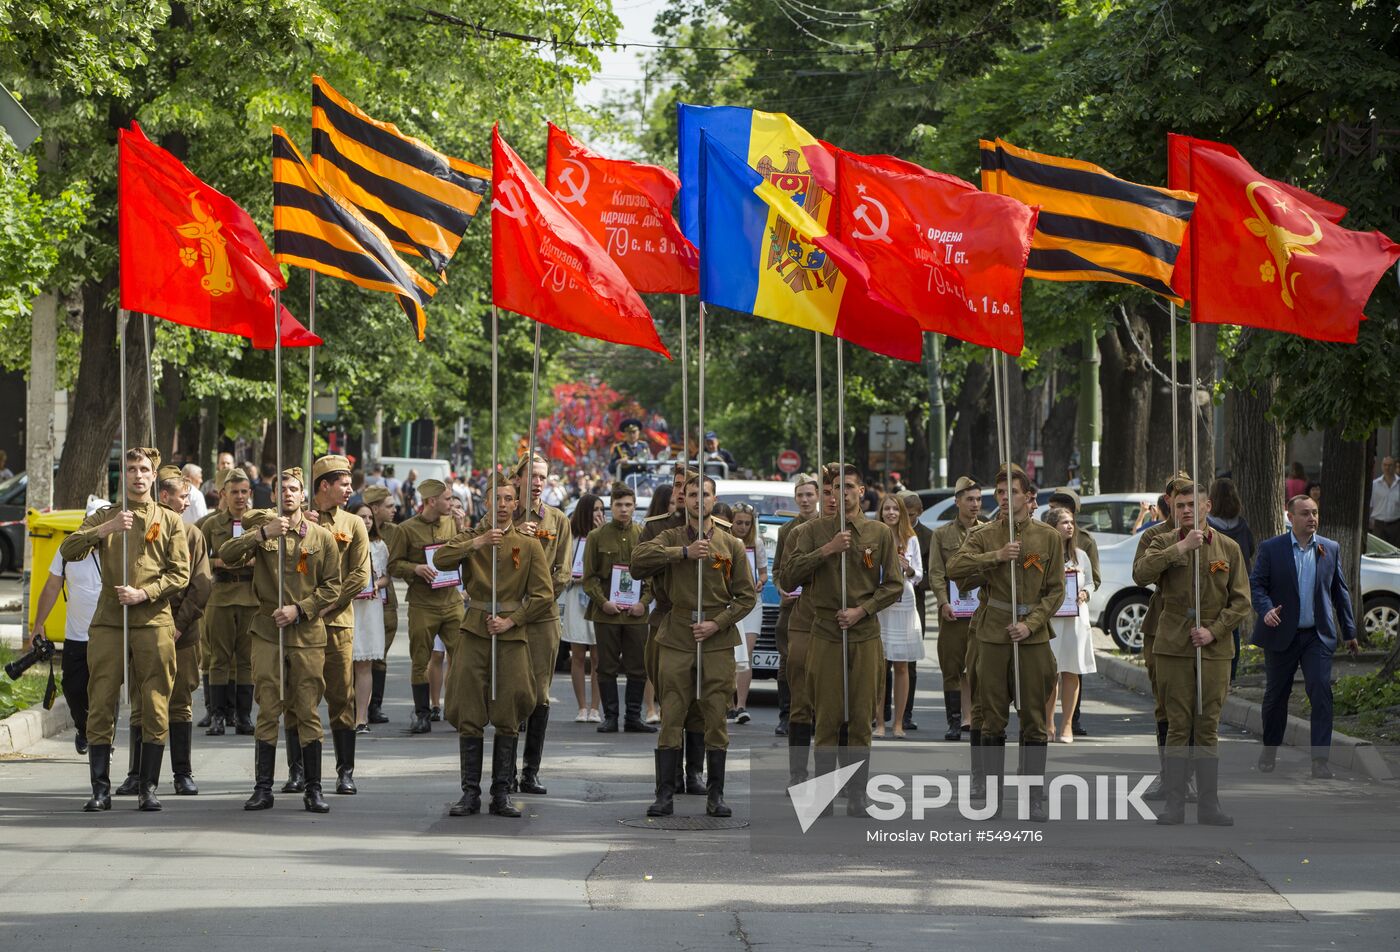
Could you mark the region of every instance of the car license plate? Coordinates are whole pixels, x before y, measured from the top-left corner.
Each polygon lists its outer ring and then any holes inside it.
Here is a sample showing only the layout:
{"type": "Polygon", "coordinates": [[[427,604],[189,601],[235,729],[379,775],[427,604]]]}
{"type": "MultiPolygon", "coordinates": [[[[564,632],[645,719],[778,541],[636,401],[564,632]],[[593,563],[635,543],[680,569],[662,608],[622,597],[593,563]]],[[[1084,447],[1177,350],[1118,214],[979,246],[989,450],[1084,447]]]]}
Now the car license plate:
{"type": "Polygon", "coordinates": [[[779,665],[780,660],[779,653],[775,651],[753,651],[751,658],[751,666],[755,668],[776,669],[779,665]]]}

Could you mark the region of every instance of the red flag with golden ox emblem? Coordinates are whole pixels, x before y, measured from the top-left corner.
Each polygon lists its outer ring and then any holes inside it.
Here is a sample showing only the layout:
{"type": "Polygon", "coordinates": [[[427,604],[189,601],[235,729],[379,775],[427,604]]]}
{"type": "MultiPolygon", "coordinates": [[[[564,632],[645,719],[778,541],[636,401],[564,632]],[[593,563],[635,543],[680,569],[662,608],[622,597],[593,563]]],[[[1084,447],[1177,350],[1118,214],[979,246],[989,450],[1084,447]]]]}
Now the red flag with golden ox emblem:
{"type": "Polygon", "coordinates": [[[1187,243],[1176,269],[1172,287],[1192,303],[1192,320],[1199,323],[1230,324],[1282,331],[1321,341],[1355,343],[1367,300],[1384,273],[1400,258],[1400,246],[1379,231],[1356,232],[1337,225],[1347,209],[1297,188],[1261,175],[1231,146],[1172,134],[1169,138],[1169,186],[1199,193],[1187,243]]]}

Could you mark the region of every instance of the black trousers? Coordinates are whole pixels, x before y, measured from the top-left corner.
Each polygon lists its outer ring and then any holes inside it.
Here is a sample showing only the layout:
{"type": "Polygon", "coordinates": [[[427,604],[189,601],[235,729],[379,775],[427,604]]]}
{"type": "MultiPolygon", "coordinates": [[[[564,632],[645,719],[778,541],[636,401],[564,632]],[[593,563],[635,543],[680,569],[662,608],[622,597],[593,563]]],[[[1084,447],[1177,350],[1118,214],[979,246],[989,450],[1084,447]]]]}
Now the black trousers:
{"type": "Polygon", "coordinates": [[[88,688],[89,674],[87,660],[88,643],[84,641],[64,641],[61,655],[62,693],[68,705],[78,732],[85,735],[86,731],[88,711],[88,688]]]}

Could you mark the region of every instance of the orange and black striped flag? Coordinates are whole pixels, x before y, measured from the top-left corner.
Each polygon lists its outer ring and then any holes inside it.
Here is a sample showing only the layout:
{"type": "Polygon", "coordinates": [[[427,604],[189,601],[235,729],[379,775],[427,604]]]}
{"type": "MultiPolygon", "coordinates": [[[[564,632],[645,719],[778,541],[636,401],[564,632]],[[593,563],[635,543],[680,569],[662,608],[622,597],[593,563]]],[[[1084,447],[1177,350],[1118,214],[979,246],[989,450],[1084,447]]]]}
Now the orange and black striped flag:
{"type": "Polygon", "coordinates": [[[375,121],[343,97],[321,77],[313,76],[312,167],[321,178],[357,206],[371,222],[382,229],[396,250],[424,258],[445,279],[445,268],[490,186],[491,170],[440,153],[419,140],[401,133],[393,124],[375,121]]]}
{"type": "Polygon", "coordinates": [[[982,190],[1005,195],[1040,208],[1025,275],[1051,281],[1100,281],[1134,284],[1181,303],[1171,288],[1172,273],[1197,199],[1195,193],[1139,184],[1124,180],[1091,163],[1032,152],[1000,140],[980,142],[982,190]]]}
{"type": "Polygon", "coordinates": [[[315,175],[283,129],[273,127],[274,236],[274,253],[277,261],[346,280],[365,288],[393,293],[412,322],[418,340],[423,340],[426,323],[425,305],[437,288],[410,268],[395,254],[386,235],[350,203],[315,175]]]}

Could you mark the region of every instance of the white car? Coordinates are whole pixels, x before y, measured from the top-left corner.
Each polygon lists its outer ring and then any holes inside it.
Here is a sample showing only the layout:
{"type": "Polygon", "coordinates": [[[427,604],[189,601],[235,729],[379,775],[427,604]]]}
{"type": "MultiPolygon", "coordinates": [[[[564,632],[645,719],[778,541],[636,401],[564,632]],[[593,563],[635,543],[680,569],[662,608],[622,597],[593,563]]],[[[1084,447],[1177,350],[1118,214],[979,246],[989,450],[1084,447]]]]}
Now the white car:
{"type": "MultiPolygon", "coordinates": [[[[1111,545],[1133,535],[1133,528],[1144,503],[1155,504],[1158,498],[1155,494],[1144,492],[1093,495],[1082,497],[1075,522],[1088,532],[1100,546],[1111,545]]],[[[1037,506],[1033,516],[1043,521],[1049,504],[1037,506]]]]}
{"type": "MultiPolygon", "coordinates": [[[[1139,537],[1117,537],[1120,541],[1100,545],[1099,553],[1101,585],[1090,597],[1090,616],[1124,651],[1139,652],[1142,646],[1141,624],[1145,617],[1151,589],[1138,586],[1132,580],[1132,563],[1139,537]]],[[[1367,549],[1360,562],[1361,590],[1359,627],[1368,641],[1384,633],[1393,638],[1400,633],[1400,550],[1375,536],[1367,534],[1367,549]]],[[[1248,632],[1241,632],[1247,640],[1248,632]]]]}
{"type": "MultiPolygon", "coordinates": [[[[784,481],[752,480],[730,480],[716,479],[716,501],[731,505],[742,502],[752,504],[759,515],[772,515],[782,512],[793,513],[796,508],[794,495],[795,487],[793,483],[784,481]]],[[[644,513],[651,503],[650,494],[637,496],[637,512],[644,513]]],[[[577,500],[571,500],[565,513],[571,515],[577,504],[577,500]]],[[[601,499],[605,509],[610,506],[610,495],[602,495],[601,499]]]]}

